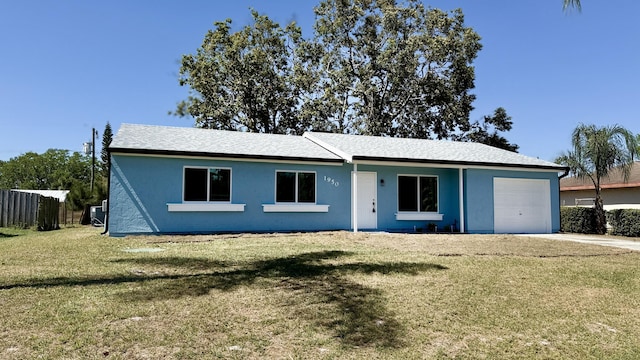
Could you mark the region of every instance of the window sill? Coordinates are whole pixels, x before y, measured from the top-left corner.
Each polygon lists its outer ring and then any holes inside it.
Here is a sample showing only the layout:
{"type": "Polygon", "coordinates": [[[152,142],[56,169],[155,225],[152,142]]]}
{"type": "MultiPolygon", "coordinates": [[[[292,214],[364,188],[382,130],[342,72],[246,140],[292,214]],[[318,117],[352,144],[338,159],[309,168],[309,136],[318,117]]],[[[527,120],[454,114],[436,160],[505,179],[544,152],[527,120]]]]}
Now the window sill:
{"type": "Polygon", "coordinates": [[[329,212],[329,205],[305,204],[263,204],[263,212],[325,212],[329,212]]]}
{"type": "Polygon", "coordinates": [[[430,212],[400,212],[396,214],[396,220],[405,220],[418,221],[425,220],[438,221],[442,221],[443,217],[443,214],[436,213],[430,212]]]}
{"type": "Polygon", "coordinates": [[[244,212],[245,204],[215,203],[168,203],[167,206],[169,212],[244,212]]]}

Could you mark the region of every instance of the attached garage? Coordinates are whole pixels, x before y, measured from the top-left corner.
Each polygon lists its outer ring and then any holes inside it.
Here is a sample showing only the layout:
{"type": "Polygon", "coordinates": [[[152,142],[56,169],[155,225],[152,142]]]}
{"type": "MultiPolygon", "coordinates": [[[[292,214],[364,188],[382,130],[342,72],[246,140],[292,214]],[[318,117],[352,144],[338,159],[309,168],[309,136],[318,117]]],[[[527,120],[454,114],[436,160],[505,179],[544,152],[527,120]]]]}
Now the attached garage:
{"type": "Polygon", "coordinates": [[[494,180],[494,233],[550,233],[552,229],[551,224],[550,183],[549,179],[501,178],[497,176],[494,180]]]}

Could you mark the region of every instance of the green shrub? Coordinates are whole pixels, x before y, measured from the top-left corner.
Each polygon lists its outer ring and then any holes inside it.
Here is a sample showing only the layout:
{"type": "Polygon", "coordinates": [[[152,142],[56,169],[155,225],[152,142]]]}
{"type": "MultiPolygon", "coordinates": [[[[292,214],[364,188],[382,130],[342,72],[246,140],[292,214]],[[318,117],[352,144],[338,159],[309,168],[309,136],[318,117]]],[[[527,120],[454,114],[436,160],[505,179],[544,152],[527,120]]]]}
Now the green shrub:
{"type": "Polygon", "coordinates": [[[578,233],[593,234],[597,233],[596,228],[596,221],[595,210],[594,208],[578,207],[561,207],[560,212],[561,225],[560,230],[563,232],[578,233]]]}
{"type": "Polygon", "coordinates": [[[610,234],[617,235],[631,237],[640,237],[640,210],[636,209],[618,209],[607,212],[607,220],[611,228],[610,234]]]}

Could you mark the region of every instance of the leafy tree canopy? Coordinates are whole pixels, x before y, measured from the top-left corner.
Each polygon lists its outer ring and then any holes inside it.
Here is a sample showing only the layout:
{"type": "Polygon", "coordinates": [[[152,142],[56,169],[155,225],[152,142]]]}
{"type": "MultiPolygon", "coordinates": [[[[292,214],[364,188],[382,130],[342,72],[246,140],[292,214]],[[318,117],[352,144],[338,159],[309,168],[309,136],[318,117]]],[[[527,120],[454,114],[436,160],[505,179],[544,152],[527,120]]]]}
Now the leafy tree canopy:
{"type": "Polygon", "coordinates": [[[481,47],[480,38],[473,30],[464,26],[464,19],[460,9],[449,14],[437,9],[426,9],[420,1],[408,0],[401,4],[387,0],[372,1],[364,0],[347,1],[341,0],[326,0],[316,8],[317,19],[315,25],[316,36],[313,42],[317,48],[324,49],[319,60],[321,101],[327,109],[323,112],[337,125],[339,130],[363,134],[426,138],[430,137],[445,138],[457,130],[466,130],[474,96],[468,92],[474,87],[474,69],[471,65],[481,47]]]}
{"type": "Polygon", "coordinates": [[[188,99],[179,103],[174,114],[181,116],[191,115],[195,118],[197,127],[231,130],[247,130],[253,132],[282,133],[297,132],[298,127],[296,113],[298,91],[293,71],[294,51],[301,39],[301,30],[294,22],[284,28],[267,17],[252,10],[253,23],[234,33],[231,32],[232,19],[214,23],[214,29],[208,32],[201,47],[195,54],[183,56],[180,72],[180,85],[188,85],[191,89],[191,94],[188,99]]]}
{"type": "Polygon", "coordinates": [[[579,11],[581,11],[581,4],[580,0],[563,0],[563,8],[566,12],[569,9],[574,8],[578,10],[579,11]]]}
{"type": "Polygon", "coordinates": [[[469,116],[475,96],[470,92],[474,87],[475,73],[472,64],[481,48],[480,36],[465,24],[461,9],[450,12],[425,7],[420,0],[324,0],[314,9],[316,16],[313,39],[303,39],[300,27],[293,22],[284,27],[252,10],[253,23],[235,32],[231,31],[232,19],[214,23],[214,28],[207,33],[202,45],[195,54],[183,55],[179,83],[192,91],[187,99],[179,103],[173,115],[194,117],[197,127],[272,133],[301,133],[308,130],[374,135],[427,138],[449,138],[483,127],[470,125],[469,116]]]}
{"type": "Polygon", "coordinates": [[[35,190],[58,189],[69,189],[74,179],[82,181],[89,181],[91,163],[89,158],[77,152],[70,154],[68,150],[50,149],[43,154],[39,154],[32,152],[28,152],[3,163],[0,166],[0,188],[5,189],[31,189],[35,190]]]}
{"type": "Polygon", "coordinates": [[[508,140],[498,133],[511,130],[512,126],[511,116],[507,115],[506,110],[500,106],[494,112],[492,116],[487,115],[483,117],[482,121],[477,121],[472,124],[470,130],[462,135],[457,137],[456,140],[476,142],[511,151],[517,152],[519,146],[515,144],[511,144],[508,140]]]}

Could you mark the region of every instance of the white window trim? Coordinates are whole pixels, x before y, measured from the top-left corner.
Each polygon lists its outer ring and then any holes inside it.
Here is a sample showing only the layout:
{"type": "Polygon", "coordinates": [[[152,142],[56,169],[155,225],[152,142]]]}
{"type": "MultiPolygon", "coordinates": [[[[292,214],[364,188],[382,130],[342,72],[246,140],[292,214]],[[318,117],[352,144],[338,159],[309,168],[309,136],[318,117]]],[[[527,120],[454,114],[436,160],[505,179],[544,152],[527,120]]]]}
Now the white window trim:
{"type": "MultiPolygon", "coordinates": [[[[233,173],[232,168],[228,167],[201,166],[191,166],[185,165],[183,167],[182,196],[182,200],[183,204],[196,204],[200,205],[205,204],[232,204],[233,184],[233,173]],[[185,182],[186,170],[187,168],[192,169],[205,169],[210,170],[212,169],[229,170],[230,174],[229,196],[230,200],[228,201],[188,201],[184,200],[185,192],[185,182]]],[[[207,199],[211,198],[210,197],[210,192],[209,173],[207,179],[207,199]]],[[[212,211],[210,210],[202,210],[205,211],[212,211]]]]}
{"type": "Polygon", "coordinates": [[[397,220],[420,221],[425,221],[429,220],[434,221],[443,221],[443,214],[436,213],[432,212],[399,212],[395,214],[397,220]]]}
{"type": "Polygon", "coordinates": [[[292,203],[280,203],[278,204],[263,204],[263,212],[267,213],[274,212],[306,212],[325,213],[329,211],[329,205],[308,204],[300,203],[296,204],[292,203]]]}
{"type": "Polygon", "coordinates": [[[198,203],[194,202],[187,202],[183,203],[167,203],[168,211],[171,212],[244,212],[246,204],[233,204],[229,203],[209,202],[202,202],[198,203]]]}
{"type": "Polygon", "coordinates": [[[414,221],[421,220],[426,220],[441,221],[444,215],[439,213],[440,196],[439,192],[440,182],[438,175],[414,174],[397,174],[397,203],[396,205],[398,210],[395,215],[396,215],[396,220],[410,220],[414,221]],[[399,211],[399,203],[400,199],[399,192],[400,191],[399,184],[399,176],[414,177],[418,178],[417,184],[418,190],[417,192],[419,197],[420,177],[431,177],[436,178],[436,192],[438,199],[436,206],[437,210],[434,212],[423,212],[419,211],[419,198],[418,201],[418,211],[399,211]]]}
{"type": "Polygon", "coordinates": [[[295,204],[296,205],[300,204],[305,205],[313,205],[317,204],[317,196],[318,176],[316,171],[294,170],[275,170],[274,179],[274,203],[277,205],[291,205],[295,204]],[[277,176],[278,172],[291,172],[296,174],[294,196],[295,202],[277,202],[277,176]],[[308,202],[310,203],[304,202],[298,202],[298,173],[313,173],[315,177],[314,186],[314,203],[308,202]]]}

